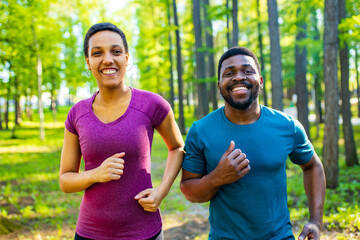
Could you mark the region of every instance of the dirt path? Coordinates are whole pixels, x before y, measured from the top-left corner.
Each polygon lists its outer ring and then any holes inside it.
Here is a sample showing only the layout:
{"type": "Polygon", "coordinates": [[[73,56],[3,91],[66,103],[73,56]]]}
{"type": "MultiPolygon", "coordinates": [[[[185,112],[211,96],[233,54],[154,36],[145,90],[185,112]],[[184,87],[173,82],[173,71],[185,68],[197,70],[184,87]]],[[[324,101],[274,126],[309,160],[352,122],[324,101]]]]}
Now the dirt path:
{"type": "MultiPolygon", "coordinates": [[[[193,219],[182,224],[180,219],[177,226],[173,223],[171,224],[167,224],[167,218],[164,219],[164,235],[165,239],[174,240],[203,240],[208,239],[208,234],[210,227],[207,219],[195,217],[193,219]]],[[[321,240],[360,240],[360,233],[356,233],[340,232],[334,230],[332,231],[323,231],[321,236],[321,240]]],[[[297,238],[300,232],[300,227],[295,226],[293,230],[295,237],[297,238]]],[[[189,219],[189,216],[185,217],[189,219]]]]}
{"type": "MultiPolygon", "coordinates": [[[[174,214],[163,214],[163,224],[164,236],[166,240],[207,240],[210,227],[207,218],[203,212],[195,212],[195,214],[184,213],[174,214]]],[[[74,234],[74,230],[67,225],[64,225],[60,231],[51,227],[45,225],[43,226],[39,226],[37,231],[24,228],[23,229],[7,235],[0,235],[0,240],[8,240],[27,239],[35,240],[56,239],[60,239],[64,240],[69,239],[73,239],[74,234]]],[[[360,240],[360,233],[354,233],[340,232],[333,230],[335,231],[323,231],[322,233],[321,240],[360,240]]],[[[300,231],[300,226],[294,226],[294,235],[297,237],[300,231]]]]}

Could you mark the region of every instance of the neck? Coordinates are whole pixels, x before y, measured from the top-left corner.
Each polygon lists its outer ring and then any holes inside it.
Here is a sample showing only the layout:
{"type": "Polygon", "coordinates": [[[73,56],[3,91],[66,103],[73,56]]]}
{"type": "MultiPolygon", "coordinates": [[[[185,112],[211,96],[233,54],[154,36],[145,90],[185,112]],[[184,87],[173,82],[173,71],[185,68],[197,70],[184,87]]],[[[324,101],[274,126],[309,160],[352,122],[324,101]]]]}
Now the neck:
{"type": "Polygon", "coordinates": [[[227,118],[232,122],[236,124],[242,125],[249,124],[253,123],[258,120],[261,114],[261,109],[258,100],[256,100],[246,109],[242,110],[233,108],[226,102],[225,103],[225,111],[224,111],[227,118]]]}
{"type": "Polygon", "coordinates": [[[125,99],[126,99],[130,96],[128,95],[131,91],[129,87],[125,85],[121,85],[121,87],[113,88],[99,88],[99,92],[98,97],[99,103],[106,105],[114,104],[115,102],[122,101],[125,99]]]}

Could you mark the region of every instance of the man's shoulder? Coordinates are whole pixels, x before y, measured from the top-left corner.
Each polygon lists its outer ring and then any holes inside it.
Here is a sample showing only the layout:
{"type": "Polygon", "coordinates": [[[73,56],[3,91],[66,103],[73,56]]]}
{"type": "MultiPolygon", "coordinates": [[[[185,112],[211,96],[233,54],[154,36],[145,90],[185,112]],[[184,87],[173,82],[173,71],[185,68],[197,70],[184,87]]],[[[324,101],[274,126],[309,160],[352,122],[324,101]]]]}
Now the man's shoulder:
{"type": "Polygon", "coordinates": [[[262,114],[264,114],[264,117],[272,121],[277,121],[293,123],[294,121],[294,117],[291,115],[282,111],[270,108],[266,106],[261,105],[262,114]]]}
{"type": "Polygon", "coordinates": [[[218,121],[219,118],[221,118],[221,115],[223,111],[223,107],[217,109],[212,112],[208,114],[202,118],[194,122],[197,126],[208,126],[208,125],[217,121],[218,121]]]}

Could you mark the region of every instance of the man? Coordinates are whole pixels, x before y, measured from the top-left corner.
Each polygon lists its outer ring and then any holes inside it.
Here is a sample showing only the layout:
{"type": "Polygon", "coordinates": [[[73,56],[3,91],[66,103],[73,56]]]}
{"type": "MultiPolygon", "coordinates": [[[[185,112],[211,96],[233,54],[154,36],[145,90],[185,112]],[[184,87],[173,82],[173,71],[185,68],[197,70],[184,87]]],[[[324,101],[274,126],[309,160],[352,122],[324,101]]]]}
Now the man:
{"type": "Polygon", "coordinates": [[[300,123],[291,116],[275,110],[259,105],[259,93],[263,86],[263,79],[260,75],[260,69],[258,61],[254,53],[244,47],[234,47],[225,52],[219,61],[218,72],[218,88],[225,101],[225,106],[211,113],[202,119],[193,123],[186,139],[181,185],[181,189],[186,198],[192,202],[205,202],[210,201],[210,210],[209,220],[211,227],[208,239],[241,239],[245,240],[294,239],[287,204],[286,174],[285,165],[288,155],[293,163],[300,165],[303,171],[304,185],[308,201],[310,216],[309,221],[304,227],[298,239],[320,239],[325,193],[325,177],[322,164],[300,123]]]}

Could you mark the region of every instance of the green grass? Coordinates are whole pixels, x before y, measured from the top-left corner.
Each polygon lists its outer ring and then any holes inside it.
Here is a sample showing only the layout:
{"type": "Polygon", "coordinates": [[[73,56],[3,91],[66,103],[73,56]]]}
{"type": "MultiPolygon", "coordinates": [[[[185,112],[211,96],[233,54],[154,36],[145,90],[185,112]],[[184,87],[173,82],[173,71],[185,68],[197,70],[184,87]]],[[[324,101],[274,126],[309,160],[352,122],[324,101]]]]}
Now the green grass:
{"type": "MultiPolygon", "coordinates": [[[[36,115],[34,115],[34,122],[27,121],[25,117],[20,127],[16,129],[16,139],[11,139],[11,130],[0,130],[0,211],[1,215],[20,223],[27,229],[29,234],[34,236],[47,229],[46,239],[71,239],[75,226],[82,193],[66,194],[60,191],[58,183],[58,173],[64,129],[64,123],[69,107],[61,107],[57,116],[58,123],[52,123],[52,117],[49,111],[45,112],[45,120],[46,141],[40,141],[36,115]],[[9,204],[18,209],[16,213],[9,208],[9,204]]],[[[336,239],[346,239],[343,234],[355,233],[360,230],[360,166],[346,168],[344,161],[344,143],[340,140],[340,157],[339,161],[340,171],[340,186],[334,190],[327,190],[324,221],[325,229],[339,232],[336,239]]],[[[179,189],[180,176],[175,182],[168,196],[164,200],[161,206],[161,212],[167,222],[176,221],[189,221],[195,215],[206,217],[208,204],[192,204],[185,199],[179,189]]],[[[293,164],[288,164],[288,198],[292,221],[296,225],[301,226],[308,219],[308,214],[306,197],[303,189],[301,169],[293,164]]],[[[167,149],[160,136],[155,133],[152,152],[152,176],[154,187],[160,184],[166,161],[167,149]]],[[[354,126],[354,134],[358,149],[358,155],[360,155],[360,126],[354,126]]],[[[319,156],[321,156],[322,140],[322,130],[319,139],[313,139],[314,145],[319,156]]],[[[188,128],[194,119],[191,111],[187,108],[185,113],[188,118],[186,124],[188,128]]],[[[206,239],[206,234],[202,235],[198,239],[206,239]]],[[[310,129],[314,133],[315,127],[310,129]]]]}

